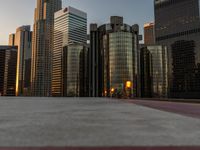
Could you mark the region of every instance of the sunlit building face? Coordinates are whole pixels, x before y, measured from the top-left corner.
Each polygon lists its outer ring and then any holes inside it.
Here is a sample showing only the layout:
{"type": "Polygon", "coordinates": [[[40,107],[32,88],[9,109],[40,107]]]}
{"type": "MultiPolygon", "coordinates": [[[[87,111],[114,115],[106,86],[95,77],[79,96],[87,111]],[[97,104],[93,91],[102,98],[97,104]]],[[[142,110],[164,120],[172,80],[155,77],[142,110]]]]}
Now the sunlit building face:
{"type": "Polygon", "coordinates": [[[30,96],[30,86],[31,68],[31,57],[32,39],[32,33],[30,30],[30,26],[24,26],[17,28],[15,36],[15,43],[18,47],[17,67],[16,76],[16,96],[30,96]]]}

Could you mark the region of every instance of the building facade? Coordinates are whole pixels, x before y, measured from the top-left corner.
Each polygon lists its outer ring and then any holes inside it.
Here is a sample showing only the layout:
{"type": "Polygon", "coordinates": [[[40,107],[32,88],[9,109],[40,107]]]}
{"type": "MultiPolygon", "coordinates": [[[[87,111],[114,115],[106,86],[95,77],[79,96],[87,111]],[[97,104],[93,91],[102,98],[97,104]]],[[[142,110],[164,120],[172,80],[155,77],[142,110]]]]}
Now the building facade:
{"type": "Polygon", "coordinates": [[[88,48],[82,44],[71,44],[69,45],[64,47],[63,60],[63,96],[68,97],[87,97],[88,95],[88,48]]]}
{"type": "Polygon", "coordinates": [[[0,46],[0,96],[15,96],[16,80],[15,81],[16,77],[17,55],[17,49],[19,49],[15,46],[0,46]]]}
{"type": "MultiPolygon", "coordinates": [[[[69,7],[63,9],[55,13],[54,32],[54,44],[53,53],[52,74],[52,96],[68,96],[65,91],[66,91],[65,86],[67,89],[67,86],[62,84],[67,83],[63,81],[64,75],[68,72],[68,76],[67,77],[69,77],[69,71],[67,71],[63,63],[66,62],[66,58],[69,62],[66,67],[70,67],[71,64],[73,67],[73,63],[69,63],[71,62],[75,59],[76,59],[76,64],[74,64],[76,66],[80,58],[79,53],[85,52],[84,48],[87,42],[87,15],[85,12],[81,11],[69,6],[69,7]],[[65,50],[65,54],[68,55],[68,54],[73,56],[74,57],[70,59],[68,56],[64,56],[64,46],[66,51],[67,48],[67,53],[65,50]],[[72,54],[71,49],[75,51],[74,55],[72,54]],[[66,73],[62,71],[64,70],[67,72],[66,73]],[[76,55],[79,58],[75,58],[76,55]],[[82,45],[82,47],[79,46],[82,45]],[[69,45],[74,45],[72,46],[69,45]]],[[[80,95],[76,93],[74,93],[75,96],[80,95]]],[[[65,75],[65,79],[66,81],[66,76],[65,75]]]]}
{"type": "Polygon", "coordinates": [[[144,98],[149,98],[153,97],[153,91],[152,86],[153,88],[152,84],[153,80],[152,73],[152,63],[151,54],[150,52],[145,45],[142,45],[140,48],[140,68],[141,74],[140,72],[141,78],[141,97],[144,98]]]}
{"type": "Polygon", "coordinates": [[[9,37],[9,41],[8,45],[11,46],[15,46],[15,34],[10,34],[9,37]]]}
{"type": "Polygon", "coordinates": [[[52,69],[52,60],[53,42],[54,20],[54,13],[62,8],[62,1],[60,0],[37,0],[37,6],[35,10],[35,14],[33,30],[32,47],[32,63],[31,71],[32,69],[31,76],[31,95],[34,96],[51,96],[51,91],[52,69]]]}
{"type": "Polygon", "coordinates": [[[115,96],[120,97],[126,94],[127,91],[131,97],[135,97],[139,95],[139,91],[137,87],[139,86],[138,81],[138,77],[139,73],[138,70],[139,66],[138,53],[138,39],[139,29],[138,25],[129,26],[129,25],[123,23],[123,18],[116,16],[112,16],[109,24],[105,24],[99,27],[95,24],[90,24],[90,39],[89,62],[90,69],[89,74],[89,84],[90,96],[96,97],[101,96],[115,96]],[[126,82],[131,82],[131,86],[126,90],[126,82]]]}
{"type": "Polygon", "coordinates": [[[16,29],[15,43],[18,47],[17,67],[16,76],[16,96],[29,96],[30,94],[30,86],[31,68],[31,61],[32,37],[32,33],[30,30],[30,26],[22,26],[16,29]]]}
{"type": "Polygon", "coordinates": [[[155,25],[152,21],[151,23],[146,23],[144,26],[144,44],[148,44],[147,45],[151,44],[155,44],[155,25]]]}
{"type": "Polygon", "coordinates": [[[200,70],[199,71],[200,65],[200,0],[155,0],[155,27],[156,43],[159,44],[168,46],[169,52],[169,79],[170,93],[170,97],[177,98],[200,98],[200,78],[199,74],[200,70]]]}

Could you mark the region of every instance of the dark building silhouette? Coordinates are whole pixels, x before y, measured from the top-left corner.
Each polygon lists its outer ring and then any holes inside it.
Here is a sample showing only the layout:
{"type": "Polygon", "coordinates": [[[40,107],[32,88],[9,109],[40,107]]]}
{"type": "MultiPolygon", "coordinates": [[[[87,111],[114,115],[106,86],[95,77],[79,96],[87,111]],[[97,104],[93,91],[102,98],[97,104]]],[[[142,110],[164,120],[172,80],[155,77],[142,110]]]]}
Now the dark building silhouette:
{"type": "Polygon", "coordinates": [[[16,80],[16,75],[17,57],[17,51],[18,47],[14,46],[0,46],[0,96],[15,96],[16,80]]]}
{"type": "Polygon", "coordinates": [[[155,6],[155,26],[156,44],[167,45],[169,52],[169,79],[170,93],[170,97],[181,98],[200,98],[200,78],[198,78],[199,68],[198,66],[200,62],[200,1],[198,0],[154,0],[155,6]]]}
{"type": "Polygon", "coordinates": [[[123,17],[113,16],[110,19],[110,23],[102,25],[98,27],[97,24],[90,24],[90,39],[89,62],[89,90],[90,96],[96,97],[101,96],[112,96],[110,95],[120,96],[127,92],[125,86],[127,81],[130,81],[132,84],[128,92],[131,96],[135,97],[140,95],[140,91],[138,89],[139,84],[138,79],[139,73],[138,68],[139,70],[138,47],[138,39],[139,29],[138,25],[129,26],[129,25],[123,23],[123,17]]]}
{"type": "Polygon", "coordinates": [[[151,54],[149,50],[148,51],[147,47],[142,47],[140,50],[140,66],[141,74],[140,72],[141,78],[141,97],[148,98],[152,97],[152,67],[151,54]]]}
{"type": "MultiPolygon", "coordinates": [[[[173,44],[172,45],[172,50],[173,66],[172,71],[173,69],[173,92],[186,92],[188,93],[196,90],[195,83],[196,82],[194,74],[195,74],[195,42],[193,41],[187,41],[181,40],[183,41],[177,41],[173,44]]],[[[173,96],[176,97],[176,95],[173,96]]]]}

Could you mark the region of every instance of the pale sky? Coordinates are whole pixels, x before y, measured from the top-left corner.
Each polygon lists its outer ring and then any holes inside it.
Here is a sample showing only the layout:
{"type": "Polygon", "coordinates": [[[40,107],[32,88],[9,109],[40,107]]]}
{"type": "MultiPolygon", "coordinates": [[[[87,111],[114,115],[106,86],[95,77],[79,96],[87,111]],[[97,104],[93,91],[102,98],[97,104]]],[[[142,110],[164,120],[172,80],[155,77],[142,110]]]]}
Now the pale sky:
{"type": "MultiPolygon", "coordinates": [[[[137,23],[139,24],[141,29],[140,33],[143,33],[142,28],[144,23],[149,22],[154,20],[153,4],[153,0],[63,0],[63,6],[71,6],[86,12],[88,15],[88,24],[93,23],[97,23],[100,25],[109,22],[109,18],[113,15],[124,16],[124,22],[131,25],[137,23]]],[[[36,0],[1,0],[0,11],[0,21],[1,19],[0,28],[0,45],[7,45],[8,41],[8,35],[15,32],[16,28],[23,25],[33,25],[34,9],[36,5],[36,0]]]]}

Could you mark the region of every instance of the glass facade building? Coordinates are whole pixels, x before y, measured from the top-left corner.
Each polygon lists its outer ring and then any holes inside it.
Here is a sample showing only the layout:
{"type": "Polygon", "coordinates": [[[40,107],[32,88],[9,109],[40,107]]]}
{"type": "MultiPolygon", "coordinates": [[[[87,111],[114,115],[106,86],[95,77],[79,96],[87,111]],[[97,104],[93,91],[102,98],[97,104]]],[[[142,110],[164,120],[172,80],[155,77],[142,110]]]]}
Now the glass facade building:
{"type": "Polygon", "coordinates": [[[88,49],[87,47],[80,44],[71,44],[65,47],[64,46],[63,63],[63,96],[68,97],[84,97],[88,96],[88,56],[88,49]]]}
{"type": "Polygon", "coordinates": [[[200,6],[200,0],[155,0],[155,24],[156,44],[167,45],[169,52],[169,77],[170,97],[177,98],[200,98],[200,78],[199,74],[200,70],[199,71],[200,65],[200,6]]]}
{"type": "Polygon", "coordinates": [[[18,47],[17,67],[16,76],[16,96],[29,96],[30,94],[30,86],[31,68],[31,57],[32,39],[32,33],[30,30],[30,26],[23,26],[18,28],[17,28],[15,36],[15,43],[18,47]]]}
{"type": "Polygon", "coordinates": [[[145,45],[143,46],[142,46],[140,55],[141,59],[141,87],[142,97],[150,97],[163,98],[167,98],[168,96],[169,91],[168,80],[168,51],[166,46],[154,45],[145,45]]]}
{"type": "Polygon", "coordinates": [[[101,96],[113,96],[120,97],[124,95],[128,92],[131,97],[135,97],[139,95],[137,88],[139,84],[138,83],[139,78],[138,77],[139,73],[138,70],[139,66],[138,59],[138,37],[139,29],[138,25],[129,26],[129,25],[123,23],[123,18],[116,16],[112,16],[109,24],[105,24],[97,28],[97,24],[90,24],[90,39],[89,62],[89,80],[90,78],[89,84],[90,96],[96,97],[101,96]],[[131,83],[131,88],[130,86],[127,90],[126,85],[127,80],[131,83]]]}
{"type": "Polygon", "coordinates": [[[51,92],[52,70],[52,60],[53,42],[54,20],[54,13],[61,9],[62,7],[62,0],[37,0],[37,6],[35,9],[35,13],[33,29],[32,44],[32,52],[31,73],[31,95],[34,96],[51,96],[51,92]]]}
{"type": "Polygon", "coordinates": [[[16,80],[16,76],[17,52],[18,47],[16,46],[0,46],[0,96],[15,96],[16,80]]]}
{"type": "MultiPolygon", "coordinates": [[[[65,70],[64,63],[66,59],[70,60],[68,57],[64,56],[64,52],[63,48],[68,49],[68,53],[67,54],[71,55],[71,47],[72,46],[68,47],[67,46],[75,44],[80,44],[84,46],[86,45],[87,41],[87,15],[86,13],[69,6],[69,7],[63,9],[55,13],[54,20],[55,18],[54,25],[54,44],[53,53],[52,74],[52,96],[66,96],[69,94],[64,93],[66,85],[63,84],[65,83],[63,80],[65,72],[63,72],[64,68],[65,70]]],[[[80,49],[77,45],[77,48],[74,48],[75,52],[79,53],[80,49]]],[[[75,56],[78,57],[80,56],[78,54],[74,54],[72,59],[75,59],[75,56]]],[[[70,63],[71,66],[74,63],[70,63]]],[[[67,65],[69,67],[70,67],[68,63],[67,65]]],[[[81,58],[76,58],[79,59],[81,58]]]]}

